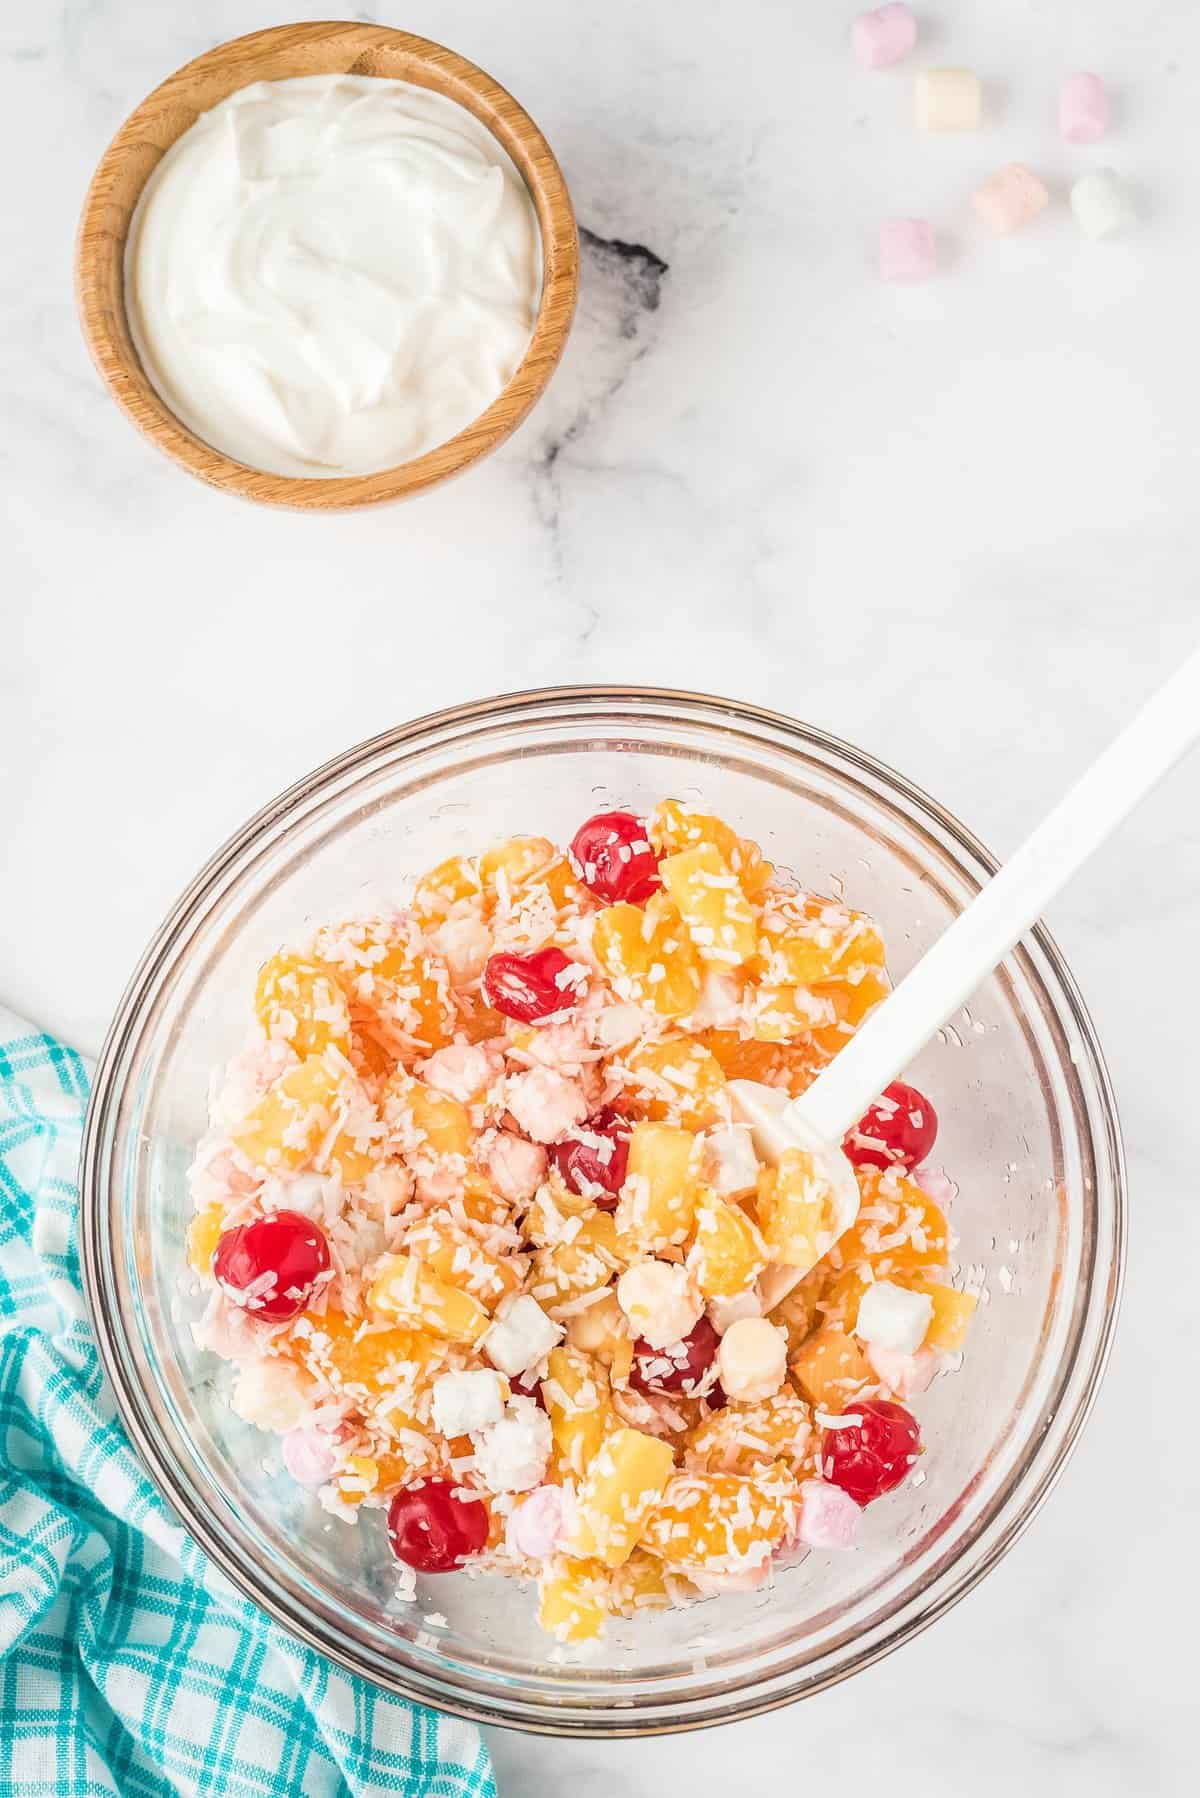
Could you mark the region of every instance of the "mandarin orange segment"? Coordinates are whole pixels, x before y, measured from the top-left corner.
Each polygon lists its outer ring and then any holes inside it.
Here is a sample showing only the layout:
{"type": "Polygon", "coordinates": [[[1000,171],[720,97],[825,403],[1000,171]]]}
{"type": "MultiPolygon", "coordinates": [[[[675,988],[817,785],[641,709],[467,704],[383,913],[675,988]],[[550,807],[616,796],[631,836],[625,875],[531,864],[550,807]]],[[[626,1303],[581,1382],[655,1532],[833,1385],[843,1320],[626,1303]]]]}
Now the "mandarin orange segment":
{"type": "Polygon", "coordinates": [[[412,908],[424,926],[429,927],[440,921],[460,902],[480,898],[482,891],[480,873],[473,857],[457,855],[447,858],[423,876],[416,886],[412,908]]]}
{"type": "Polygon", "coordinates": [[[616,1213],[620,1234],[641,1248],[651,1251],[687,1242],[692,1230],[697,1190],[697,1139],[691,1131],[666,1123],[642,1122],[635,1124],[631,1133],[626,1175],[616,1213]]]}
{"type": "Polygon", "coordinates": [[[350,1063],[333,1048],[320,1055],[310,1057],[277,1079],[253,1108],[230,1132],[235,1145],[256,1166],[268,1172],[297,1172],[312,1163],[324,1170],[338,1172],[347,1185],[363,1181],[376,1163],[371,1145],[379,1130],[372,1106],[350,1063]]]}
{"type": "Polygon", "coordinates": [[[497,1256],[484,1249],[481,1243],[444,1211],[435,1211],[416,1222],[406,1233],[404,1243],[406,1251],[420,1259],[433,1275],[447,1284],[460,1287],[475,1297],[490,1312],[494,1312],[501,1300],[520,1289],[525,1273],[525,1260],[497,1256]]]}
{"type": "Polygon", "coordinates": [[[639,1539],[646,1519],[657,1503],[673,1471],[673,1453],[670,1444],[633,1428],[620,1428],[607,1437],[590,1464],[579,1493],[577,1511],[567,1539],[568,1552],[584,1558],[595,1557],[611,1568],[620,1567],[630,1556],[639,1539]]]}
{"type": "Polygon", "coordinates": [[[827,1063],[828,1057],[809,1042],[799,1040],[777,1043],[743,1037],[730,1030],[707,1029],[698,1036],[718,1061],[728,1079],[747,1079],[786,1090],[794,1097],[803,1093],[827,1063]]]}
{"type": "Polygon", "coordinates": [[[478,864],[479,877],[487,905],[492,908],[499,903],[507,904],[530,882],[537,879],[554,863],[561,858],[554,844],[547,838],[536,836],[517,836],[497,842],[480,856],[478,864]]]}
{"type": "Polygon", "coordinates": [[[933,1305],[933,1312],[923,1345],[949,1352],[959,1352],[963,1347],[971,1320],[978,1306],[978,1297],[957,1290],[944,1283],[918,1277],[908,1282],[913,1289],[929,1296],[933,1305]]]}
{"type": "Polygon", "coordinates": [[[632,1077],[640,1107],[650,1119],[669,1120],[691,1130],[700,1130],[721,1121],[727,1114],[722,1101],[726,1083],[725,1073],[709,1049],[695,1037],[685,1037],[637,1046],[628,1055],[624,1064],[632,1077]]]}
{"type": "Polygon", "coordinates": [[[666,895],[660,891],[653,893],[644,907],[621,903],[603,908],[596,916],[591,943],[598,962],[621,998],[654,1008],[662,1017],[681,1017],[695,1010],[703,983],[700,965],[683,924],[666,895]]]}
{"type": "Polygon", "coordinates": [[[694,1212],[695,1229],[693,1246],[688,1256],[688,1264],[701,1294],[707,1299],[732,1297],[746,1290],[763,1270],[769,1258],[766,1245],[758,1228],[740,1207],[726,1201],[707,1188],[701,1188],[694,1212]]]}
{"type": "Polygon", "coordinates": [[[781,1461],[794,1470],[801,1466],[812,1444],[811,1413],[808,1405],[794,1394],[784,1390],[768,1401],[751,1404],[730,1404],[701,1421],[689,1434],[686,1453],[689,1467],[753,1477],[757,1470],[781,1461]]]}
{"type": "Polygon", "coordinates": [[[438,1278],[414,1258],[401,1255],[385,1257],[380,1264],[368,1296],[370,1310],[447,1341],[472,1346],[480,1340],[490,1325],[491,1319],[486,1309],[470,1294],[438,1278]]]}
{"type": "Polygon", "coordinates": [[[836,1326],[827,1325],[815,1332],[801,1347],[792,1362],[791,1371],[802,1394],[810,1403],[828,1413],[837,1413],[844,1409],[859,1391],[874,1380],[872,1371],[855,1340],[836,1326]]]}
{"type": "Polygon", "coordinates": [[[754,956],[757,943],[757,930],[754,913],[729,863],[712,843],[703,843],[662,859],[658,873],[684,924],[700,961],[728,968],[738,968],[754,956]]]}
{"type": "Polygon", "coordinates": [[[804,1038],[827,1022],[828,1007],[825,1001],[803,988],[778,986],[762,982],[752,989],[751,997],[753,1034],[757,1040],[767,1043],[786,1043],[798,1038],[804,1038]]]}
{"type": "Polygon", "coordinates": [[[413,919],[399,915],[391,919],[373,918],[345,921],[319,930],[314,947],[320,960],[335,970],[350,999],[352,1012],[366,1012],[375,1033],[386,1032],[395,1044],[398,1058],[408,1062],[444,1046],[451,1040],[456,1022],[447,969],[426,943],[413,919]]]}
{"type": "Polygon", "coordinates": [[[348,1000],[332,971],[317,963],[295,955],[280,953],[266,961],[258,973],[254,1010],[268,1038],[288,1042],[302,1059],[333,1047],[347,1055],[350,1046],[351,1024],[348,1000]]]}
{"type": "Polygon", "coordinates": [[[759,938],[755,969],[764,981],[787,987],[810,987],[842,978],[850,971],[868,967],[883,968],[885,957],[883,941],[870,919],[834,900],[808,893],[776,896],[767,903],[759,925],[759,938]]]}
{"type": "Polygon", "coordinates": [[[760,1566],[788,1534],[794,1518],[798,1486],[790,1470],[778,1462],[746,1478],[732,1473],[686,1472],[675,1475],[666,1486],[659,1504],[651,1511],[642,1531],[642,1547],[686,1574],[738,1574],[760,1566]]]}
{"type": "Polygon", "coordinates": [[[705,844],[713,846],[731,867],[747,897],[756,901],[764,895],[773,878],[774,871],[770,863],[764,860],[759,846],[751,840],[742,838],[727,824],[717,817],[669,799],[661,802],[648,821],[648,836],[657,853],[666,856],[705,844]]]}
{"type": "Polygon", "coordinates": [[[842,982],[819,986],[812,989],[813,997],[826,1001],[833,1014],[832,1020],[814,1027],[810,1036],[814,1047],[827,1057],[832,1058],[844,1047],[864,1020],[888,995],[891,989],[890,982],[885,976],[868,970],[858,982],[842,982]]]}
{"type": "Polygon", "coordinates": [[[392,1387],[402,1371],[415,1375],[432,1364],[438,1355],[437,1342],[429,1335],[413,1329],[378,1326],[348,1318],[344,1312],[328,1309],[323,1315],[305,1313],[305,1329],[293,1332],[291,1347],[308,1368],[344,1388],[360,1388],[370,1396],[392,1387]]]}
{"type": "Polygon", "coordinates": [[[920,1188],[897,1169],[879,1170],[866,1166],[855,1168],[861,1199],[857,1222],[835,1243],[830,1256],[832,1266],[841,1270],[865,1261],[877,1278],[905,1280],[905,1276],[945,1267],[949,1252],[949,1228],[943,1212],[920,1188]]]}
{"type": "Polygon", "coordinates": [[[390,1077],[385,1088],[381,1107],[385,1121],[404,1138],[413,1135],[413,1147],[426,1149],[433,1154],[467,1157],[474,1143],[475,1135],[467,1107],[459,1101],[439,1092],[399,1069],[390,1077]]]}

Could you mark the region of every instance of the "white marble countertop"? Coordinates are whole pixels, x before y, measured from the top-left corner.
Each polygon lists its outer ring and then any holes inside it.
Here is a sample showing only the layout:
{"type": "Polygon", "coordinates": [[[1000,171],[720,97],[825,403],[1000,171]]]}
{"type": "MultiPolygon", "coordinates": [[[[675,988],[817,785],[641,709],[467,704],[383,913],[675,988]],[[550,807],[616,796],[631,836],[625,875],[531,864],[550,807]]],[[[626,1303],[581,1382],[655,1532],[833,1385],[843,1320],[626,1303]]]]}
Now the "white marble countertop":
{"type": "MultiPolygon", "coordinates": [[[[364,13],[441,38],[489,68],[525,102],[559,151],[588,237],[581,322],[550,396],[514,442],[463,481],[404,508],[324,520],[252,510],[189,481],[143,444],[100,390],[74,325],[71,234],[89,170],[124,113],[165,73],[218,40],[328,2],[49,0],[0,12],[0,131],[18,199],[0,266],[0,391],[4,392],[0,812],[4,825],[0,998],[93,1052],[143,940],[209,850],[275,790],[348,743],[436,705],[528,684],[623,679],[711,689],[792,711],[859,742],[927,786],[1003,853],[1198,634],[1195,120],[1200,116],[1200,9],[1169,0],[944,0],[921,7],[928,56],[984,73],[992,123],[969,139],[920,141],[909,123],[910,72],[856,73],[844,44],[855,2],[562,0],[421,0],[364,13]],[[1015,156],[1044,172],[1057,204],[1023,239],[981,242],[964,203],[977,179],[1015,156]],[[922,290],[884,288],[871,266],[879,217],[922,212],[946,229],[947,272],[922,290]],[[1140,217],[1121,242],[1085,243],[1061,201],[1073,173],[1109,161],[1130,179],[1140,217]],[[1102,151],[1068,150],[1052,124],[1058,79],[1082,65],[1110,78],[1118,117],[1102,151]]],[[[653,1798],[793,1788],[834,1771],[835,1789],[1095,1798],[1192,1792],[1200,1465],[1193,1402],[1200,1148],[1191,1017],[1200,1011],[1200,765],[1177,773],[1054,910],[1052,921],[1093,1009],[1119,1091],[1131,1167],[1134,1227],[1127,1307],[1096,1416],[1054,1500],[1010,1557],[960,1608],[886,1664],[804,1707],[718,1733],[645,1744],[566,1745],[504,1735],[494,1742],[504,1798],[653,1798]]]]}

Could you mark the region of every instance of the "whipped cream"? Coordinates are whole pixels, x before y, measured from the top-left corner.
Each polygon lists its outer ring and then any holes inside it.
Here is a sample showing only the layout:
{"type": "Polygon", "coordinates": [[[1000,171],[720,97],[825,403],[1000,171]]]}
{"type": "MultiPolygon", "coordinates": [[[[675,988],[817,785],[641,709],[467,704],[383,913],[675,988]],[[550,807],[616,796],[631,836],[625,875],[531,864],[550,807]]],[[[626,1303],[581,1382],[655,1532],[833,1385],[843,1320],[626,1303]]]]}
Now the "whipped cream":
{"type": "Polygon", "coordinates": [[[126,251],[126,304],[132,336],[150,382],[179,419],[214,448],[261,471],[320,478],[375,472],[412,460],[451,438],[481,414],[511,379],[529,343],[543,285],[540,234],[530,194],[502,146],[470,112],[442,95],[399,80],[333,74],[252,84],[210,109],[171,147],[147,183],[132,221],[126,251]]]}

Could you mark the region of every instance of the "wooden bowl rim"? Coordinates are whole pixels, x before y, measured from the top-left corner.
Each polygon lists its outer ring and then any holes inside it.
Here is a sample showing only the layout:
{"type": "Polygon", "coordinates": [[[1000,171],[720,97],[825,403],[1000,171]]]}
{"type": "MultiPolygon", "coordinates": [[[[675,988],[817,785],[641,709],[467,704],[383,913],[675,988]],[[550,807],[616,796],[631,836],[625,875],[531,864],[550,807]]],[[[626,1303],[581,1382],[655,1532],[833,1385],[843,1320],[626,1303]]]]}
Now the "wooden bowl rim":
{"type": "MultiPolygon", "coordinates": [[[[549,144],[525,109],[486,71],[439,43],[392,27],[351,21],[314,21],[268,27],[222,43],[174,71],[130,112],[103,154],[85,196],[76,242],[75,285],[81,327],[94,364],[125,415],[163,452],[210,485],[260,503],[312,510],[338,510],[385,502],[416,493],[466,469],[503,442],[523,420],[544,389],[562,353],[571,325],[578,293],[578,235],[569,190],[549,144]],[[244,464],[207,444],[182,423],[152,387],[133,348],[114,329],[95,276],[103,259],[117,255],[117,293],[123,310],[126,221],[117,238],[108,219],[110,182],[127,154],[144,148],[143,127],[173,109],[183,120],[169,141],[173,144],[200,114],[186,97],[196,76],[236,68],[239,78],[226,89],[229,94],[260,79],[246,66],[257,57],[312,42],[344,45],[353,55],[342,73],[355,73],[358,60],[384,52],[406,58],[411,66],[399,78],[445,90],[419,80],[421,69],[435,69],[453,91],[449,94],[480,120],[508,152],[529,190],[537,215],[543,251],[543,287],[530,344],[514,375],[490,406],[458,434],[416,459],[379,472],[324,479],[273,474],[244,464]]],[[[160,156],[137,189],[139,197],[160,156]]]]}

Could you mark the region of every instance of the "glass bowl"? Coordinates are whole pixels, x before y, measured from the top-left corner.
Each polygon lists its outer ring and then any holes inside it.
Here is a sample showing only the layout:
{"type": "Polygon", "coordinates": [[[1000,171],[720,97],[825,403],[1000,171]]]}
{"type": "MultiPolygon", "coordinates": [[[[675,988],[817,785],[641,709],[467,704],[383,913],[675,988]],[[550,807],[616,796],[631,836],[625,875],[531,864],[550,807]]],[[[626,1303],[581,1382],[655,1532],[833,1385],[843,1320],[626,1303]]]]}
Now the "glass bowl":
{"type": "Polygon", "coordinates": [[[263,810],[204,867],[151,944],[119,1008],[96,1079],[83,1156],[82,1231],[86,1279],[100,1348],[126,1426],[168,1503],[233,1583],[295,1636],[380,1685],[477,1720],[561,1734],[644,1734],[735,1720],[810,1694],[879,1658],[939,1616],[996,1562],[1033,1515],[1060,1471],[1094,1397],[1113,1327],[1123,1263],[1125,1181],[1113,1098],[1090,1021],[1054,942],[1039,928],[916,1061],[912,1075],[936,1102],[943,1125],[936,1155],[961,1188],[952,1212],[959,1262],[987,1286],[960,1372],[939,1380],[918,1406],[928,1447],[917,1481],[865,1513],[862,1546],[852,1555],[811,1554],[764,1589],[612,1625],[602,1645],[563,1651],[537,1630],[532,1591],[498,1578],[423,1577],[415,1604],[399,1604],[380,1512],[343,1526],[279,1473],[278,1449],[229,1410],[213,1358],[194,1349],[182,1280],[189,1152],[205,1124],[208,1080],[242,1039],[257,967],[277,946],[327,914],[403,892],[406,876],[505,833],[536,832],[564,841],[589,812],[619,804],[645,811],[663,794],[705,803],[817,889],[838,891],[882,922],[896,975],[904,972],[993,871],[993,860],[963,826],[905,780],[853,748],[780,715],[700,695],[615,687],[532,692],[464,706],[397,728],[336,758],[263,810]]]}

